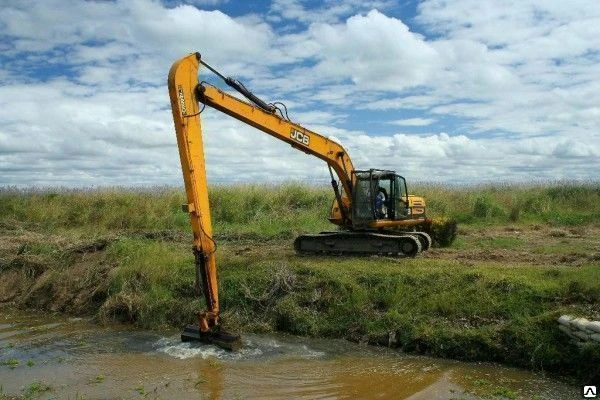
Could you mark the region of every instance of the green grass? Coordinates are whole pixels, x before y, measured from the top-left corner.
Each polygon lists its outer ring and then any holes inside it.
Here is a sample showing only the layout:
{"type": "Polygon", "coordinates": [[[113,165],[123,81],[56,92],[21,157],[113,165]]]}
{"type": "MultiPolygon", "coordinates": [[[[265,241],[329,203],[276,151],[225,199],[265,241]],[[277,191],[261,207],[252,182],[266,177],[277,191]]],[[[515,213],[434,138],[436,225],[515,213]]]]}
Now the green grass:
{"type": "Polygon", "coordinates": [[[176,300],[183,295],[194,296],[193,283],[194,278],[193,259],[189,246],[146,239],[132,238],[122,238],[110,245],[106,253],[106,261],[120,266],[111,280],[108,295],[109,297],[102,310],[104,317],[111,317],[116,319],[137,321],[142,327],[153,327],[170,324],[181,323],[200,307],[199,300],[194,299],[185,305],[176,300]]]}
{"type": "MultiPolygon", "coordinates": [[[[20,190],[5,188],[0,190],[0,227],[13,228],[20,226],[43,231],[76,230],[88,233],[155,230],[188,231],[188,216],[181,211],[181,204],[186,203],[184,191],[174,188],[71,190],[20,190]]],[[[463,225],[489,225],[510,223],[545,224],[560,226],[576,226],[600,221],[600,183],[581,184],[557,183],[545,185],[523,185],[499,184],[495,186],[478,186],[456,187],[428,184],[415,185],[411,192],[426,197],[429,215],[455,218],[463,225]]],[[[326,186],[311,186],[299,184],[290,184],[281,186],[250,185],[212,186],[209,191],[214,229],[224,236],[235,236],[252,234],[256,237],[291,237],[299,232],[311,232],[332,228],[327,219],[333,196],[331,189],[326,186]]]]}
{"type": "Polygon", "coordinates": [[[106,377],[104,375],[100,374],[98,375],[97,375],[92,379],[89,380],[90,384],[98,384],[103,383],[106,379],[106,377]]]}
{"type": "Polygon", "coordinates": [[[147,394],[146,390],[143,385],[138,385],[134,390],[141,396],[145,396],[147,394]]]}
{"type": "Polygon", "coordinates": [[[2,365],[8,366],[9,368],[13,369],[17,367],[20,363],[19,360],[12,358],[2,361],[2,365]]]}
{"type": "MultiPolygon", "coordinates": [[[[188,216],[181,209],[181,205],[187,202],[183,190],[167,188],[155,188],[132,190],[115,188],[83,191],[70,190],[48,191],[0,189],[0,226],[11,228],[23,225],[31,229],[46,231],[73,229],[96,233],[101,232],[155,230],[189,230],[188,216]]],[[[262,237],[291,236],[301,230],[320,230],[330,226],[327,218],[333,195],[326,189],[297,184],[281,186],[255,185],[215,186],[209,190],[212,217],[215,227],[222,235],[256,234],[262,237]]]]}
{"type": "Polygon", "coordinates": [[[36,398],[39,394],[53,390],[52,389],[52,387],[44,382],[40,381],[36,381],[32,383],[25,389],[24,394],[24,398],[27,399],[31,399],[36,398]]]}
{"type": "Polygon", "coordinates": [[[567,226],[580,225],[600,220],[600,183],[571,183],[563,182],[550,184],[518,184],[500,183],[493,185],[484,185],[457,187],[429,184],[414,186],[412,192],[425,196],[429,208],[433,214],[444,214],[457,219],[460,224],[470,224],[489,225],[507,223],[538,223],[567,226]]]}

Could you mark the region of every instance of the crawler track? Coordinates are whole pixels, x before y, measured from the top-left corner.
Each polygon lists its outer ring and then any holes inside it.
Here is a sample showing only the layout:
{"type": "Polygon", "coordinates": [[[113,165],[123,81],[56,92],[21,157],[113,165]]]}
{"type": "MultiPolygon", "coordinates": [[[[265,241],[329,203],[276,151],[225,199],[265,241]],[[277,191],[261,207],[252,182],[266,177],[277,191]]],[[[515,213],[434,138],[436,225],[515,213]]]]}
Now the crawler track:
{"type": "Polygon", "coordinates": [[[301,235],[295,240],[294,245],[297,252],[301,254],[327,254],[360,255],[385,255],[414,257],[419,253],[430,248],[432,241],[428,234],[421,232],[406,232],[392,233],[388,232],[384,233],[374,232],[322,232],[318,234],[301,235]]]}

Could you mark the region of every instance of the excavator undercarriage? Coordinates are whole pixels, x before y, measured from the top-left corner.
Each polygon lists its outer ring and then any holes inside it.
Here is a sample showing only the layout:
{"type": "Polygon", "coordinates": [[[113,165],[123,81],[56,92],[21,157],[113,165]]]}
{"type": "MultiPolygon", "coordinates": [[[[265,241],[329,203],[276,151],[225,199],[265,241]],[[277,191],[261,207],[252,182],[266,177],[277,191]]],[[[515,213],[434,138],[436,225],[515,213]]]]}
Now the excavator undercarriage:
{"type": "Polygon", "coordinates": [[[294,242],[294,249],[300,254],[321,254],[344,255],[385,255],[414,257],[420,252],[428,250],[433,242],[426,232],[387,232],[383,233],[373,232],[337,231],[339,232],[322,232],[318,234],[299,235],[294,242]]]}

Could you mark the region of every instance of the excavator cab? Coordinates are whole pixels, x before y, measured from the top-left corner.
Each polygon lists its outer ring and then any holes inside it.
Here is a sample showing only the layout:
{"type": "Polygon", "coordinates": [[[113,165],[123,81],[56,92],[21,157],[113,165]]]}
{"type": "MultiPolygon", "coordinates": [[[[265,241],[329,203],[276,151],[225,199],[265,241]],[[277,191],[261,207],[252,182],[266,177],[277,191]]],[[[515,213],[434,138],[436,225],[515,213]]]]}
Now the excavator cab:
{"type": "Polygon", "coordinates": [[[354,229],[363,229],[368,227],[373,222],[379,220],[399,220],[409,218],[408,198],[405,179],[401,176],[397,175],[394,171],[371,169],[370,170],[356,171],[353,172],[355,185],[352,196],[352,220],[354,229]]]}

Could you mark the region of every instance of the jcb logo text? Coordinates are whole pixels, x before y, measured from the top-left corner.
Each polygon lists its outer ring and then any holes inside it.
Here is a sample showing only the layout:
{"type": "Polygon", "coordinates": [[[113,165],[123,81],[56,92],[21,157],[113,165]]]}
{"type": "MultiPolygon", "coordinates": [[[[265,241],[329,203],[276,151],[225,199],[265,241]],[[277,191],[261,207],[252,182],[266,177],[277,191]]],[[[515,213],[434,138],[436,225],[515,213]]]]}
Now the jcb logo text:
{"type": "Polygon", "coordinates": [[[179,85],[178,88],[178,97],[180,104],[181,112],[183,116],[186,116],[187,115],[187,111],[185,101],[183,89],[181,85],[179,85]]]}
{"type": "Polygon", "coordinates": [[[304,145],[309,146],[310,138],[308,134],[305,134],[301,132],[294,129],[292,129],[291,132],[290,137],[296,141],[304,145]]]}

